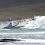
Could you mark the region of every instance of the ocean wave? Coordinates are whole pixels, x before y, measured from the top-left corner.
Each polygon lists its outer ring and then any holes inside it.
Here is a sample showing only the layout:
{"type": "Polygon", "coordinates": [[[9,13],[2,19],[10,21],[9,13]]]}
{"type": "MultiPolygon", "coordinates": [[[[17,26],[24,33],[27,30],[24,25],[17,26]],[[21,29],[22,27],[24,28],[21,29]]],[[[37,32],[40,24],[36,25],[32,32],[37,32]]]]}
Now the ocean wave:
{"type": "Polygon", "coordinates": [[[22,28],[32,29],[35,29],[40,28],[41,29],[45,29],[45,16],[35,16],[33,21],[31,18],[27,19],[23,19],[26,21],[23,21],[24,28],[23,26],[22,28]]]}
{"type": "Polygon", "coordinates": [[[13,26],[15,29],[16,27],[19,28],[17,27],[22,28],[31,29],[35,29],[40,28],[41,29],[45,29],[45,16],[34,16],[34,20],[31,19],[31,18],[19,20],[20,21],[16,20],[10,21],[0,22],[0,29],[8,27],[9,29],[9,26],[11,30],[13,26]]]}

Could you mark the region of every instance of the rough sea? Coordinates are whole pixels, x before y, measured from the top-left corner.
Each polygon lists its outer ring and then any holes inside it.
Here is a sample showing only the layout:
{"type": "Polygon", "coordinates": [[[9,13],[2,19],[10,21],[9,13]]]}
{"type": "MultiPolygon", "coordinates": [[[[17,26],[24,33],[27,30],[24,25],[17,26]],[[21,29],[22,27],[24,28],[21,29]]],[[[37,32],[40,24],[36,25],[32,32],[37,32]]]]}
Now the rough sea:
{"type": "MultiPolygon", "coordinates": [[[[7,29],[9,28],[4,28],[5,26],[9,27],[7,26],[10,25],[4,22],[0,22],[0,39],[17,39],[21,41],[12,41],[4,42],[0,42],[0,45],[45,45],[45,16],[36,16],[35,15],[34,20],[30,20],[30,17],[29,19],[25,19],[24,18],[25,22],[22,22],[16,26],[19,28],[13,28],[7,29]],[[23,26],[25,27],[18,27],[20,26],[24,25],[23,26]],[[26,24],[25,25],[25,23],[26,23],[26,24]],[[28,24],[27,25],[27,23],[28,23],[28,24]],[[7,24],[7,25],[6,26],[6,24],[7,24]]],[[[15,25],[14,22],[13,25],[15,25]]],[[[12,22],[13,22],[13,21],[12,20],[12,22]]],[[[16,22],[16,21],[15,20],[15,22],[16,22]]]]}

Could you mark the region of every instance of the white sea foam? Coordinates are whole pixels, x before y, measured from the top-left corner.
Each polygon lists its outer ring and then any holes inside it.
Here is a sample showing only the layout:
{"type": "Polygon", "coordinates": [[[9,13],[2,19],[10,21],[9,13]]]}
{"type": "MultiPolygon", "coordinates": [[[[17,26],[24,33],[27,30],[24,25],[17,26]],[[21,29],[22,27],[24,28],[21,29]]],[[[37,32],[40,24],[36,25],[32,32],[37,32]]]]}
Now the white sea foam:
{"type": "Polygon", "coordinates": [[[8,30],[9,31],[11,29],[0,29],[1,30],[8,30]]]}
{"type": "Polygon", "coordinates": [[[7,27],[11,22],[13,27],[14,25],[15,27],[16,23],[18,28],[20,25],[21,28],[34,29],[38,28],[45,29],[45,16],[35,16],[34,19],[36,20],[31,20],[31,18],[21,20],[19,21],[23,21],[18,23],[18,21],[14,20],[15,21],[10,21],[0,22],[0,28],[2,28],[7,27]],[[21,27],[22,26],[24,27],[21,27]]]}
{"type": "Polygon", "coordinates": [[[25,19],[27,23],[26,22],[26,26],[25,24],[23,28],[34,29],[38,28],[45,29],[45,16],[35,16],[34,19],[36,20],[30,20],[30,17],[27,22],[27,19],[25,19]]]}
{"type": "MultiPolygon", "coordinates": [[[[1,28],[7,27],[7,26],[9,26],[10,23],[12,24],[12,26],[15,26],[17,22],[17,21],[5,21],[5,22],[0,22],[0,28],[2,30],[5,30],[1,28]]],[[[6,29],[5,29],[6,30],[6,29]]]]}
{"type": "Polygon", "coordinates": [[[45,43],[45,40],[39,39],[23,39],[25,43],[45,43]]]}
{"type": "Polygon", "coordinates": [[[45,34],[45,31],[41,31],[43,32],[29,32],[19,33],[21,32],[17,33],[4,33],[6,32],[0,33],[1,35],[6,34],[45,34]]]}

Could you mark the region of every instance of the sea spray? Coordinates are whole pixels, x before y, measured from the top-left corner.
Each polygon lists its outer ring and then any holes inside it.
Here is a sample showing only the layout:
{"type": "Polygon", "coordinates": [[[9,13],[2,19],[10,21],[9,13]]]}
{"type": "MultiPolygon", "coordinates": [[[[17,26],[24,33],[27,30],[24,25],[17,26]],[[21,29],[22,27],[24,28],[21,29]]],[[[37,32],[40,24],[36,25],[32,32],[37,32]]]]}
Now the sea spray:
{"type": "MultiPolygon", "coordinates": [[[[0,28],[3,28],[9,26],[10,22],[12,24],[12,26],[17,26],[18,27],[20,26],[20,28],[26,28],[26,29],[36,29],[37,28],[45,29],[45,16],[34,16],[34,20],[32,20],[31,18],[25,19],[19,21],[17,20],[13,20],[13,21],[5,21],[5,22],[0,22],[0,28]],[[22,21],[20,22],[20,21],[22,21]]],[[[12,28],[11,28],[12,29],[12,28]]]]}

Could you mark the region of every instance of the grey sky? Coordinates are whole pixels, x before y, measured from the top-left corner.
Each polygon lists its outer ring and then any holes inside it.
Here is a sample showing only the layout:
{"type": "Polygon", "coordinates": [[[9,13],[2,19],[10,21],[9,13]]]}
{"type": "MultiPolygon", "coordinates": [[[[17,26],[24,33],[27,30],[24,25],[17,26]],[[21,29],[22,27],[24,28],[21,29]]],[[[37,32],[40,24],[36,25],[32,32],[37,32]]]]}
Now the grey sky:
{"type": "Polygon", "coordinates": [[[30,4],[31,5],[32,4],[43,3],[45,2],[45,0],[0,0],[0,8],[2,8],[13,7],[20,5],[25,5],[30,4]]]}

